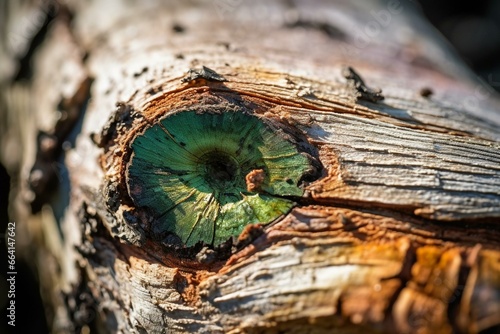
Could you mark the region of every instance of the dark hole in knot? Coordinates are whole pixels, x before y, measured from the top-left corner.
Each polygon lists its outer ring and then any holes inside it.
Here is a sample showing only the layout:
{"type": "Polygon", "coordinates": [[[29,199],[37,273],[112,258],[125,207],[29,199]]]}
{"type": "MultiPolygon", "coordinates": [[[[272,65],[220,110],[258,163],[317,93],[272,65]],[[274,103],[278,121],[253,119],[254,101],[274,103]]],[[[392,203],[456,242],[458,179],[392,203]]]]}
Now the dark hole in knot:
{"type": "Polygon", "coordinates": [[[224,153],[220,152],[212,152],[203,156],[203,161],[206,181],[214,187],[220,189],[222,189],[230,184],[234,185],[237,180],[239,173],[239,166],[236,160],[230,156],[224,153]]]}

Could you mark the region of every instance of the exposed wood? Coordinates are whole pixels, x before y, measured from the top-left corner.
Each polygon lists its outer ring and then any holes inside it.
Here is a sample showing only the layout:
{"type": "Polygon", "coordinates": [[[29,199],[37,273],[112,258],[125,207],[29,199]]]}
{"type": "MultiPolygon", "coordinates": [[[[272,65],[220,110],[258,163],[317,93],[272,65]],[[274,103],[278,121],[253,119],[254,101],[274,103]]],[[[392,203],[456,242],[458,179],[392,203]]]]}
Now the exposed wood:
{"type": "Polygon", "coordinates": [[[162,3],[154,1],[65,2],[35,57],[32,81],[22,82],[5,75],[3,97],[8,107],[2,127],[11,129],[2,137],[1,158],[17,181],[11,210],[23,231],[25,252],[36,256],[54,332],[80,331],[85,327],[97,332],[203,333],[324,332],[470,333],[500,328],[500,98],[474,78],[418,14],[410,1],[352,2],[306,1],[247,2],[219,0],[162,3]],[[307,184],[294,209],[278,221],[262,228],[251,224],[227,254],[205,247],[192,256],[181,256],[150,237],[148,216],[140,216],[138,224],[130,224],[126,216],[133,208],[126,191],[124,171],[133,137],[146,126],[177,110],[244,107],[256,116],[282,123],[307,139],[323,168],[321,177],[307,184]],[[346,66],[351,66],[360,77],[345,75],[346,66]],[[375,99],[368,96],[379,88],[381,92],[375,99]]]}

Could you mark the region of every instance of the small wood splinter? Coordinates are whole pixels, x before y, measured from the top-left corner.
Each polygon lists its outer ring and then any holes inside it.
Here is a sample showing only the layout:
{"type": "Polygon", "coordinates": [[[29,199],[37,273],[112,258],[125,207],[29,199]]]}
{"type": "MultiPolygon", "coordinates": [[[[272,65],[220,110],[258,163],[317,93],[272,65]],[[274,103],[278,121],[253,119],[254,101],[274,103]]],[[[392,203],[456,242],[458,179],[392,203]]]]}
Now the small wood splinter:
{"type": "Polygon", "coordinates": [[[356,90],[357,94],[357,99],[369,101],[375,103],[379,101],[384,99],[381,89],[373,89],[368,87],[363,80],[359,74],[351,67],[344,67],[342,70],[342,74],[347,80],[350,85],[356,90]]]}

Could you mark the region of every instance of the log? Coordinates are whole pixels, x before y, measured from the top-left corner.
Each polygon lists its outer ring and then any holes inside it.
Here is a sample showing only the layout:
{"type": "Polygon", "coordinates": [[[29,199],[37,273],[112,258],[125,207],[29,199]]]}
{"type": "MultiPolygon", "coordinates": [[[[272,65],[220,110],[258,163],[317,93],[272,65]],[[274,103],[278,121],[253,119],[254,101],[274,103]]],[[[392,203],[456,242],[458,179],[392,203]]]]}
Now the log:
{"type": "MultiPolygon", "coordinates": [[[[141,333],[380,333],[492,333],[500,329],[500,97],[478,80],[423,18],[412,1],[335,2],[323,1],[251,1],[226,0],[85,2],[68,0],[49,4],[54,18],[32,60],[32,76],[24,81],[3,70],[2,96],[7,112],[3,113],[1,157],[13,180],[10,211],[18,224],[18,246],[37,270],[52,332],[141,333]]],[[[3,58],[15,64],[20,52],[4,53],[3,58]]],[[[31,4],[47,15],[47,4],[31,4]]],[[[13,17],[29,15],[13,6],[13,17]]]]}

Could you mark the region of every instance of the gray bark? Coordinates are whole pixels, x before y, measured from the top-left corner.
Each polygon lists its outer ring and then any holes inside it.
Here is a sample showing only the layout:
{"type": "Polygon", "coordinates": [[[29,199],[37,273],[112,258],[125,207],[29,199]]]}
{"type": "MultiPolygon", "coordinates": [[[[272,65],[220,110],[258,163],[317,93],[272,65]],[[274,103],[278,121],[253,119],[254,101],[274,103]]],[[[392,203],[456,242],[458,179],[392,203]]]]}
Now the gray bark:
{"type": "MultiPolygon", "coordinates": [[[[10,211],[19,223],[19,242],[38,270],[53,332],[60,333],[90,329],[96,332],[202,333],[319,332],[475,333],[500,327],[500,100],[497,94],[477,80],[421,17],[410,1],[369,2],[285,1],[219,1],[119,1],[105,2],[69,1],[56,4],[57,14],[42,45],[33,57],[33,75],[30,81],[16,80],[11,72],[3,69],[2,160],[15,179],[10,211]],[[209,262],[180,258],[141,231],[126,224],[122,214],[129,208],[117,189],[123,182],[122,164],[130,137],[145,123],[154,123],[174,108],[209,105],[224,106],[228,100],[252,106],[254,114],[281,122],[299,131],[317,151],[317,158],[324,167],[323,176],[306,187],[304,197],[288,215],[263,229],[249,243],[209,262]],[[189,70],[207,66],[228,80],[224,83],[208,80],[184,80],[189,70]],[[344,76],[346,65],[353,68],[364,82],[344,76]],[[131,110],[141,116],[125,123],[131,110]]],[[[3,48],[3,63],[15,64],[21,51],[3,48]]],[[[6,21],[4,34],[13,32],[20,19],[6,21]]],[[[27,18],[28,12],[14,7],[12,17],[27,18]]]]}

